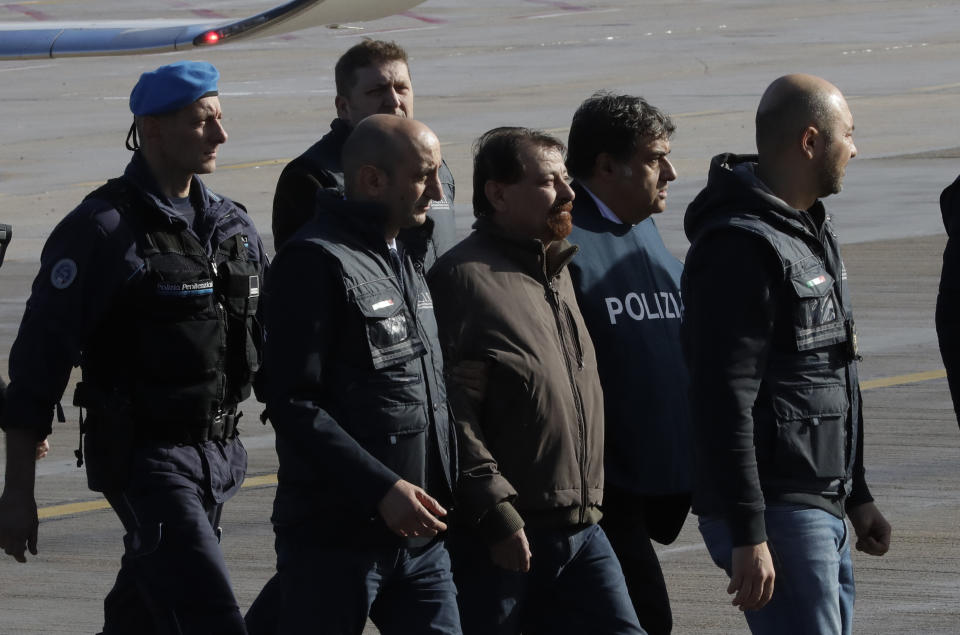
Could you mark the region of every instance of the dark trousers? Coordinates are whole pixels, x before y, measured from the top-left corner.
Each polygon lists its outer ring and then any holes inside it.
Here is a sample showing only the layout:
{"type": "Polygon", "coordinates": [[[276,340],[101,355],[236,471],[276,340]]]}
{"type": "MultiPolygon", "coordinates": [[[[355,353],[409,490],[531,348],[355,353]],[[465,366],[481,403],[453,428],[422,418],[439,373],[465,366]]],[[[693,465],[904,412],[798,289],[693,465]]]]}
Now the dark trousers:
{"type": "Polygon", "coordinates": [[[456,600],[457,592],[451,573],[450,558],[443,540],[437,539],[422,547],[412,548],[382,547],[351,547],[316,538],[320,533],[315,526],[277,527],[276,538],[280,600],[279,633],[293,635],[360,635],[369,616],[383,635],[437,634],[457,635],[461,632],[456,600]]]}
{"type": "Polygon", "coordinates": [[[660,564],[650,539],[665,544],[671,543],[680,531],[690,508],[690,495],[646,496],[631,493],[607,484],[604,494],[603,515],[600,525],[605,531],[622,568],[629,594],[641,626],[651,635],[666,635],[672,632],[672,616],[667,589],[660,564]]]}
{"type": "Polygon", "coordinates": [[[526,531],[532,555],[530,572],[522,573],[504,570],[493,563],[488,547],[470,532],[451,536],[451,552],[458,589],[462,624],[465,635],[574,635],[641,635],[645,632],[639,626],[626,589],[620,566],[602,529],[593,524],[585,528],[526,531]]]}
{"type": "Polygon", "coordinates": [[[941,356],[946,369],[949,387],[956,416],[960,423],[960,291],[943,290],[938,294],[935,321],[941,356]]]}
{"type": "Polygon", "coordinates": [[[106,495],[107,499],[119,517],[127,533],[124,538],[125,551],[115,585],[104,601],[105,619],[103,635],[188,635],[244,635],[246,631],[230,582],[215,527],[221,506],[210,499],[199,484],[187,476],[173,472],[155,472],[139,476],[134,483],[123,491],[106,495]]]}

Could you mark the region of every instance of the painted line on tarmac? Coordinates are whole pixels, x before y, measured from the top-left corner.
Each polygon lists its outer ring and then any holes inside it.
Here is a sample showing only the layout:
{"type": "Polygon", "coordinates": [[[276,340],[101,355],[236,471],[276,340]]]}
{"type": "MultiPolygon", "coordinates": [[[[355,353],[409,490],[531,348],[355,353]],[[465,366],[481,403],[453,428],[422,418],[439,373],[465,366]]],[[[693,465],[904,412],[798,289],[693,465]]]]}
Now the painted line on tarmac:
{"type": "MultiPolygon", "coordinates": [[[[861,391],[912,384],[946,377],[946,372],[943,368],[938,370],[915,373],[877,379],[861,382],[861,391]]],[[[75,514],[108,509],[109,505],[104,498],[92,501],[87,501],[43,507],[38,510],[38,518],[43,519],[52,519],[75,514]]],[[[275,473],[245,478],[242,488],[248,488],[274,486],[279,482],[275,473]]],[[[668,554],[672,550],[665,550],[668,554]]]]}
{"type": "Polygon", "coordinates": [[[109,509],[110,505],[103,499],[80,502],[51,506],[38,509],[38,519],[44,519],[56,518],[80,513],[109,509]]]}
{"type": "Polygon", "coordinates": [[[946,377],[946,373],[945,369],[939,369],[937,370],[908,374],[886,378],[882,378],[861,382],[860,386],[862,390],[868,390],[910,384],[936,379],[941,379],[946,377]]]}
{"type": "MultiPolygon", "coordinates": [[[[283,158],[279,159],[272,159],[228,165],[222,165],[217,167],[217,171],[256,168],[289,163],[293,159],[289,158],[283,158]]],[[[79,188],[84,188],[97,187],[103,184],[104,180],[92,181],[74,183],[68,187],[79,188]]]]}
{"type": "Polygon", "coordinates": [[[292,159],[274,159],[243,163],[219,166],[217,170],[231,170],[251,168],[276,165],[289,163],[292,159]]]}
{"type": "MultiPolygon", "coordinates": [[[[76,514],[109,509],[110,505],[104,498],[91,501],[86,501],[50,506],[38,509],[38,519],[53,519],[76,514]]],[[[242,489],[260,487],[275,486],[278,482],[277,474],[266,474],[266,475],[247,477],[241,487],[242,489]]]]}

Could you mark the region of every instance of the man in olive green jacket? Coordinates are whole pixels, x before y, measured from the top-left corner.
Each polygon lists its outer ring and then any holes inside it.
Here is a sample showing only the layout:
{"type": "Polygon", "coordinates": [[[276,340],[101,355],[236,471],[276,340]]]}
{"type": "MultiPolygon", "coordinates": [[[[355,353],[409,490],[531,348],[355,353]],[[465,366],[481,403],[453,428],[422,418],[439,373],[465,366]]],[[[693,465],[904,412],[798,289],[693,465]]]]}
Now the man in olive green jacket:
{"type": "Polygon", "coordinates": [[[464,634],[507,634],[523,632],[642,634],[617,559],[598,524],[603,484],[603,401],[593,346],[579,310],[566,266],[578,249],[563,239],[571,232],[572,193],[564,164],[562,143],[542,133],[522,128],[497,128],[479,138],[474,163],[474,232],[437,261],[428,276],[446,359],[451,366],[466,360],[486,360],[486,387],[481,400],[454,382],[448,392],[457,422],[460,448],[460,467],[456,498],[460,531],[451,536],[451,550],[464,634]]]}

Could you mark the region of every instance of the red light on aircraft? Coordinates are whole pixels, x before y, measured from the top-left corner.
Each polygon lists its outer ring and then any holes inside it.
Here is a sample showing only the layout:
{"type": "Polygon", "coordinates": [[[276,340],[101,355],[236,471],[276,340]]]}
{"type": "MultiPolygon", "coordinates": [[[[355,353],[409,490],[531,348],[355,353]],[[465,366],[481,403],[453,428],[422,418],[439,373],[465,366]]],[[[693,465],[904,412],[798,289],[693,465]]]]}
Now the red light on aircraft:
{"type": "Polygon", "coordinates": [[[220,39],[220,35],[215,31],[208,31],[203,37],[203,41],[207,44],[216,44],[220,39]]]}

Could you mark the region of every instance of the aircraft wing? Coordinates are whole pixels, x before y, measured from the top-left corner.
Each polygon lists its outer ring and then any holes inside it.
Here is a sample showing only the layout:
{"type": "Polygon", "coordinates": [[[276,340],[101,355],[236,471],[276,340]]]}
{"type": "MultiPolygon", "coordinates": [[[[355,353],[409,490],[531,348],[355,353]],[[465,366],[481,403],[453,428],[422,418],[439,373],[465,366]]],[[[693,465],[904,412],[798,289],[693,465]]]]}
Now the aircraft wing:
{"type": "Polygon", "coordinates": [[[230,42],[285,33],[316,26],[370,20],[395,14],[419,4],[424,0],[293,0],[249,17],[237,20],[214,19],[105,21],[97,22],[0,22],[0,60],[159,53],[222,45],[230,42]]]}

